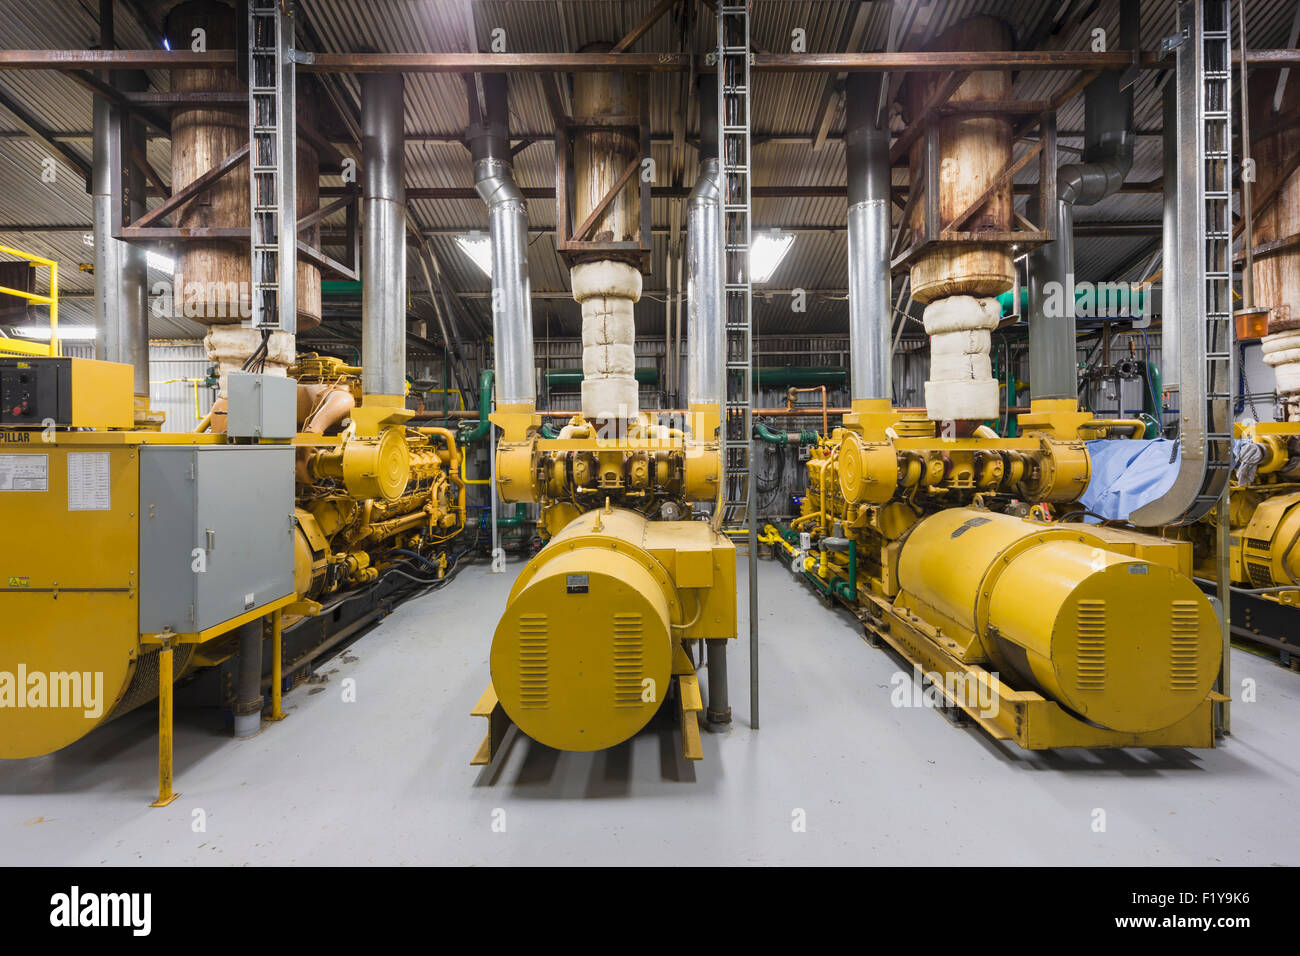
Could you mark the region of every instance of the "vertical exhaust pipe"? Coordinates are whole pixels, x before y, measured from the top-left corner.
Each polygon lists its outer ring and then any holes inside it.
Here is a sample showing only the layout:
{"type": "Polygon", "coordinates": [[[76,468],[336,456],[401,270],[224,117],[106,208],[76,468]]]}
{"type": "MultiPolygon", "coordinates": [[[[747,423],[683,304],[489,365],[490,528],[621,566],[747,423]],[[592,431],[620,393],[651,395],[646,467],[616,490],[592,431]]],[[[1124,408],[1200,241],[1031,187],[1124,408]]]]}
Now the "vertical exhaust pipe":
{"type": "MultiPolygon", "coordinates": [[[[102,360],[132,365],[135,398],[147,401],[149,394],[147,261],[145,249],[112,237],[113,212],[112,201],[114,177],[123,176],[121,188],[130,195],[129,215],[133,221],[145,212],[145,184],[142,172],[125,158],[133,146],[144,152],[145,140],[143,125],[123,115],[121,110],[102,97],[94,98],[94,137],[92,174],[95,283],[95,322],[98,332],[98,357],[102,360]]],[[[144,74],[121,73],[114,85],[127,92],[142,92],[146,87],[144,74]]]]}
{"type": "Polygon", "coordinates": [[[526,200],[513,178],[508,129],[508,100],[505,74],[483,74],[470,83],[470,127],[467,134],[472,157],[476,190],[489,209],[492,272],[491,276],[496,397],[499,405],[536,406],[532,315],[528,269],[526,200]]]}
{"type": "Polygon", "coordinates": [[[404,78],[399,74],[363,74],[361,78],[362,162],[363,191],[362,322],[363,394],[401,398],[404,405],[405,387],[406,261],[406,215],[404,181],[404,78]]]}
{"type": "Polygon", "coordinates": [[[878,74],[856,73],[849,75],[846,99],[847,122],[845,135],[848,190],[848,279],[852,401],[891,401],[892,313],[890,298],[890,173],[888,129],[875,126],[882,76],[878,74]]]}
{"type": "MultiPolygon", "coordinates": [[[[1058,238],[1028,255],[1029,276],[1031,397],[1035,400],[1060,399],[1077,400],[1074,293],[1074,206],[1095,204],[1118,191],[1132,166],[1135,137],[1131,88],[1121,89],[1123,70],[1104,71],[1085,89],[1085,146],[1081,162],[1058,168],[1058,198],[1054,225],[1058,238]]],[[[1120,39],[1123,50],[1139,49],[1140,4],[1123,2],[1120,13],[1120,39]]]]}
{"type": "Polygon", "coordinates": [[[699,77],[700,131],[700,168],[698,178],[687,200],[687,400],[693,414],[705,411],[706,406],[720,414],[723,395],[725,348],[722,313],[724,280],[722,191],[718,144],[716,77],[709,74],[699,77]]]}
{"type": "MultiPolygon", "coordinates": [[[[1170,76],[1166,82],[1163,94],[1163,162],[1161,290],[1162,313],[1171,317],[1175,316],[1179,301],[1178,283],[1180,254],[1179,249],[1178,183],[1179,167],[1177,100],[1174,78],[1170,76]]],[[[1161,374],[1163,389],[1171,393],[1178,393],[1181,381],[1181,327],[1179,321],[1161,321],[1161,374]]],[[[1173,407],[1179,407],[1176,400],[1173,407]]]]}

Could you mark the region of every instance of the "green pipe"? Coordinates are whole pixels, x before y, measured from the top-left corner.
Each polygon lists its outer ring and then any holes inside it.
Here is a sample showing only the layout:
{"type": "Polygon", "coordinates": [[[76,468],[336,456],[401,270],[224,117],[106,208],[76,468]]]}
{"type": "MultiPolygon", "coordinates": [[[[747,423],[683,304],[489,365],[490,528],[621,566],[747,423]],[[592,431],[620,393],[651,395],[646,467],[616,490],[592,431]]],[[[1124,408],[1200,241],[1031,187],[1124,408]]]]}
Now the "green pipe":
{"type": "Polygon", "coordinates": [[[1143,398],[1143,410],[1158,421],[1163,413],[1162,403],[1159,398],[1162,392],[1162,375],[1160,370],[1152,361],[1146,361],[1144,365],[1145,369],[1145,386],[1143,398]]]}
{"type": "Polygon", "coordinates": [[[849,566],[848,570],[851,599],[855,601],[857,594],[857,566],[856,543],[854,539],[850,538],[849,555],[849,566]]]}
{"type": "Polygon", "coordinates": [[[490,421],[488,417],[490,413],[494,380],[494,369],[484,369],[480,376],[480,398],[479,405],[480,419],[476,425],[461,432],[460,440],[463,444],[467,444],[479,441],[487,436],[490,428],[490,421]]]}
{"type": "MultiPolygon", "coordinates": [[[[1147,304],[1148,291],[1144,286],[1134,290],[1130,287],[1123,289],[1124,294],[1128,296],[1130,310],[1144,311],[1147,304]]],[[[1075,289],[1075,301],[1077,302],[1087,294],[1093,295],[1093,312],[1108,306],[1106,302],[1097,303],[1098,290],[1097,285],[1085,285],[1075,289]]],[[[1015,313],[1013,291],[1007,291],[996,297],[1001,307],[1001,315],[1006,316],[1015,313]]],[[[1019,313],[1023,317],[1029,314],[1028,287],[1023,285],[1020,290],[1021,305],[1019,313]]],[[[1100,319],[1105,316],[1092,316],[1100,319]]],[[[1102,300],[1108,297],[1103,295],[1102,300]]]]}
{"type": "Polygon", "coordinates": [[[555,439],[559,438],[559,431],[555,429],[548,423],[543,423],[539,431],[544,439],[555,439]]]}
{"type": "Polygon", "coordinates": [[[497,521],[497,527],[514,527],[523,525],[526,521],[527,517],[527,511],[526,504],[521,502],[516,504],[514,517],[498,516],[497,521]]]}
{"type": "Polygon", "coordinates": [[[336,280],[322,280],[321,285],[321,292],[323,297],[336,297],[359,298],[362,293],[362,283],[358,281],[336,280]]]}
{"type": "MultiPolygon", "coordinates": [[[[555,369],[545,372],[545,379],[547,387],[556,386],[579,386],[585,377],[581,368],[574,369],[555,369]]],[[[659,373],[656,367],[637,367],[635,371],[635,378],[638,383],[647,384],[657,384],[659,380],[659,373]]]]}
{"type": "Polygon", "coordinates": [[[783,366],[781,367],[759,367],[754,369],[755,379],[762,385],[770,386],[799,387],[844,385],[847,379],[847,372],[844,368],[822,367],[801,367],[783,366]]]}
{"type": "Polygon", "coordinates": [[[815,443],[818,439],[818,433],[814,430],[803,430],[796,432],[789,432],[773,430],[761,421],[754,421],[754,433],[761,439],[772,444],[782,445],[809,444],[815,443]]]}

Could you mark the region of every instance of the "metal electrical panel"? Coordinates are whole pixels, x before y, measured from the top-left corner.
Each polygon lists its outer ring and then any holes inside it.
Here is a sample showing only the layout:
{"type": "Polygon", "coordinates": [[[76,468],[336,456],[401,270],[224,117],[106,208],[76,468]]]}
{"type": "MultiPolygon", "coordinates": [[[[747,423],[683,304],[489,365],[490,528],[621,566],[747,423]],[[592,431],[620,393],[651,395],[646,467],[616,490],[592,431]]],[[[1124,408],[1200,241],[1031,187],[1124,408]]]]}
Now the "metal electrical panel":
{"type": "Polygon", "coordinates": [[[140,633],[171,631],[182,634],[198,633],[293,593],[294,448],[287,445],[145,446],[140,447],[140,633]]]}
{"type": "Polygon", "coordinates": [[[132,367],[124,364],[68,357],[0,358],[0,426],[12,426],[40,429],[47,426],[130,429],[134,422],[132,367]]]}
{"type": "Polygon", "coordinates": [[[227,394],[227,436],[238,438],[275,439],[291,439],[297,434],[297,382],[283,376],[233,372],[228,375],[227,394]]]}

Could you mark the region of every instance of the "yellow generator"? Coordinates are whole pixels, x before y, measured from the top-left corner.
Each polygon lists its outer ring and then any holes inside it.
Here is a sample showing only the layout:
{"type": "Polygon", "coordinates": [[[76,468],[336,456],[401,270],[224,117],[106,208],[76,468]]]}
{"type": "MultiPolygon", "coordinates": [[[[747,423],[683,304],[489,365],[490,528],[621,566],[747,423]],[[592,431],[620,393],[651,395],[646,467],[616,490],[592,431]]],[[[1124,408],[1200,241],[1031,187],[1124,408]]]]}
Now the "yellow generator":
{"type": "MultiPolygon", "coordinates": [[[[1300,421],[1236,423],[1234,436],[1241,440],[1238,445],[1238,462],[1229,491],[1226,571],[1232,592],[1230,606],[1233,637],[1280,654],[1281,661],[1294,667],[1300,660],[1300,532],[1300,421]]],[[[1214,517],[1171,531],[1191,542],[1196,551],[1197,575],[1207,580],[1218,580],[1219,570],[1214,517]]]]}
{"type": "Polygon", "coordinates": [[[703,708],[689,647],[691,641],[730,638],[736,636],[735,547],[701,521],[654,522],[630,510],[609,507],[587,512],[567,525],[522,572],[515,583],[493,639],[491,653],[492,688],[506,714],[527,736],[559,750],[588,751],[608,748],[629,739],[646,725],[669,695],[675,676],[687,759],[700,757],[699,730],[694,715],[703,708]]]}
{"type": "Polygon", "coordinates": [[[511,722],[533,739],[561,750],[594,751],[629,741],[674,694],[681,719],[683,757],[700,760],[699,713],[711,724],[729,724],[725,645],[736,636],[735,548],[721,529],[724,471],[719,436],[723,410],[722,213],[715,121],[702,120],[701,175],[688,201],[687,256],[690,265],[688,416],[670,425],[642,412],[635,366],[635,305],[651,260],[648,184],[633,183],[620,173],[641,160],[641,138],[649,135],[643,79],[636,74],[588,73],[574,76],[574,122],[557,133],[557,195],[573,197],[557,214],[557,245],[570,268],[570,285],[582,312],[582,408],[557,434],[546,431],[537,412],[528,269],[527,204],[513,179],[505,76],[483,76],[482,98],[471,96],[469,141],[477,191],[487,205],[491,239],[496,405],[491,421],[501,432],[495,451],[495,492],[507,503],[538,505],[538,533],[549,542],[519,575],[493,637],[490,656],[491,683],[472,713],[488,719],[488,730],[472,762],[491,763],[511,722]],[[712,521],[691,520],[694,502],[714,502],[712,521]],[[708,701],[703,701],[695,670],[708,657],[708,701]]]}
{"type": "MultiPolygon", "coordinates": [[[[170,763],[172,683],[193,673],[238,659],[238,670],[221,693],[233,711],[236,736],[257,733],[263,713],[263,642],[270,638],[272,720],[280,716],[282,625],[314,617],[333,592],[373,583],[387,568],[414,555],[424,576],[435,580],[447,566],[437,549],[464,526],[464,503],[455,438],[444,430],[365,426],[365,412],[349,400],[345,414],[318,428],[295,410],[297,394],[308,386],[285,377],[230,374],[226,432],[170,433],[137,428],[130,365],[65,358],[0,358],[0,522],[11,545],[0,552],[0,615],[6,623],[0,647],[0,758],[24,758],[56,752],[113,718],[157,698],[160,712],[160,803],[172,800],[170,763]]],[[[327,362],[337,385],[349,371],[327,362]]]]}
{"type": "MultiPolygon", "coordinates": [[[[491,684],[472,713],[488,719],[489,729],[472,763],[491,763],[511,722],[531,738],[560,750],[593,751],[623,743],[644,727],[667,699],[675,699],[681,720],[683,757],[702,759],[698,720],[706,708],[695,672],[707,652],[709,671],[708,721],[714,725],[731,721],[726,691],[725,644],[737,636],[735,545],[709,521],[688,520],[690,501],[716,496],[720,466],[717,442],[696,442],[676,430],[641,424],[626,438],[604,439],[578,414],[555,439],[541,438],[539,417],[526,410],[493,416],[506,429],[498,451],[498,487],[505,501],[538,502],[542,517],[538,530],[549,542],[519,575],[493,637],[490,656],[491,684]]],[[[697,416],[697,433],[716,430],[717,414],[697,416]]]]}
{"type": "Polygon", "coordinates": [[[1212,689],[1219,670],[1222,643],[1214,608],[1193,581],[1190,543],[1054,518],[1051,507],[1067,505],[1085,486],[1089,467],[1082,443],[1064,436],[1107,430],[1085,414],[1045,405],[1023,418],[1030,430],[1020,438],[936,438],[933,423],[891,411],[883,403],[861,404],[813,455],[803,513],[788,530],[769,526],[762,540],[787,556],[796,570],[826,597],[853,607],[873,641],[888,643],[940,690],[947,706],[958,708],[994,737],[1031,749],[1067,747],[1212,747],[1215,740],[1213,704],[1224,699],[1212,689]]]}

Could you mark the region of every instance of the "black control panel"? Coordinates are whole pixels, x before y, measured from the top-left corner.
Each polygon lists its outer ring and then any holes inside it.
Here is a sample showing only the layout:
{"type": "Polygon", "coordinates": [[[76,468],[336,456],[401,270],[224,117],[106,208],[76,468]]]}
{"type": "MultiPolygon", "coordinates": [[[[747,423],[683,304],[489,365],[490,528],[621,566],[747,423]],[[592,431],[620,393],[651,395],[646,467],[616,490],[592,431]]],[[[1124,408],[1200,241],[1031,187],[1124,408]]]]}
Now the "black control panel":
{"type": "Polygon", "coordinates": [[[40,428],[48,418],[56,425],[71,425],[72,397],[71,358],[0,358],[0,426],[40,428]]]}

